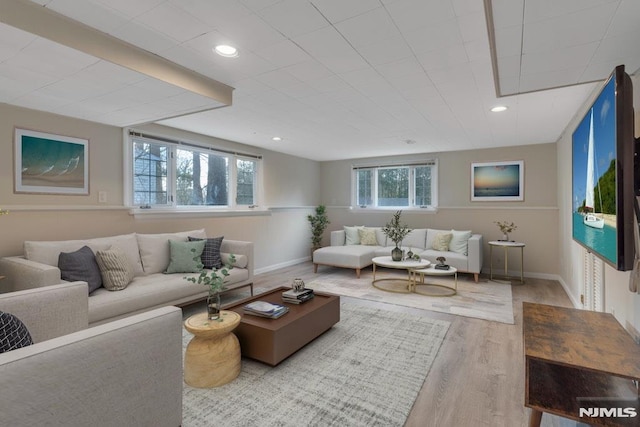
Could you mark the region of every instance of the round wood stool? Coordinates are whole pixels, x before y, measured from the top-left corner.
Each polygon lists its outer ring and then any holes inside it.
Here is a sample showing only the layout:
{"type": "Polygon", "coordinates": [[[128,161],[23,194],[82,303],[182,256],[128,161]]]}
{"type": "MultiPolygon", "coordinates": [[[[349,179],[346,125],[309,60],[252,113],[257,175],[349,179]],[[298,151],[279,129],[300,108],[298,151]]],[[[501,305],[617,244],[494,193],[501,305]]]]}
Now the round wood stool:
{"type": "Polygon", "coordinates": [[[219,320],[209,320],[206,312],[189,317],[184,323],[185,329],[194,335],[186,349],[184,363],[184,380],[190,386],[200,388],[208,388],[217,387],[229,383],[239,375],[241,367],[241,349],[237,338],[232,332],[240,323],[241,317],[238,313],[223,310],[219,320]]]}

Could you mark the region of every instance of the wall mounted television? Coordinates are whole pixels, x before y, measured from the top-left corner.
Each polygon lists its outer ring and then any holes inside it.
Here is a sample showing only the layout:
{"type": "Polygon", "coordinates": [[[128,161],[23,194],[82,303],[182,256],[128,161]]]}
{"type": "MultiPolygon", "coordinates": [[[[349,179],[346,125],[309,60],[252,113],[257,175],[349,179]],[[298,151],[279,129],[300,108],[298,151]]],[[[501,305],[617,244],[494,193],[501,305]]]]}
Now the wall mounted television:
{"type": "Polygon", "coordinates": [[[624,65],[620,65],[612,72],[594,101],[572,135],[572,227],[574,240],[618,270],[632,270],[635,252],[634,237],[635,215],[634,211],[635,197],[635,170],[634,162],[635,152],[633,98],[632,80],[624,70],[624,65]]]}

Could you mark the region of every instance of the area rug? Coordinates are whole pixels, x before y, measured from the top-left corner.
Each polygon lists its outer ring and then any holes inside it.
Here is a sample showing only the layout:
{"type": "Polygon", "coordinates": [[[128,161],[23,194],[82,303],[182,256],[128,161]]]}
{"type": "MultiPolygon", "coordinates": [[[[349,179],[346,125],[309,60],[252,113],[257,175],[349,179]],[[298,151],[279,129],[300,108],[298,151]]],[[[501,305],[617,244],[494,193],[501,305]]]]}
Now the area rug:
{"type": "MultiPolygon", "coordinates": [[[[218,425],[231,426],[400,426],[404,424],[449,328],[449,322],[351,304],[341,303],[341,322],[274,368],[243,357],[241,374],[232,383],[213,389],[196,389],[184,384],[183,413],[183,427],[192,427],[218,425]]],[[[183,348],[187,345],[192,335],[183,331],[183,348]]]]}
{"type": "MultiPolygon", "coordinates": [[[[328,275],[306,284],[306,286],[315,290],[329,292],[340,295],[375,301],[421,309],[493,321],[510,324],[514,324],[513,304],[512,300],[511,285],[481,278],[478,284],[466,278],[458,278],[458,290],[457,295],[449,297],[432,297],[414,293],[406,294],[382,291],[372,286],[371,277],[347,278],[343,275],[328,275]]],[[[452,286],[454,278],[446,277],[428,277],[426,281],[452,286]]],[[[388,272],[384,271],[378,274],[376,278],[389,277],[406,278],[406,273],[388,272]]]]}

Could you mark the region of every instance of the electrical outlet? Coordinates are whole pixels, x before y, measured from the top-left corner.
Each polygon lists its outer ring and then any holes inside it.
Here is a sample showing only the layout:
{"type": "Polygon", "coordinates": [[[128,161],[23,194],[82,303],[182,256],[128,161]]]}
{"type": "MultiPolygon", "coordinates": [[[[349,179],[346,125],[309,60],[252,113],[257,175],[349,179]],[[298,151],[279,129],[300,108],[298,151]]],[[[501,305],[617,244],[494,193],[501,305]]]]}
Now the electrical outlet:
{"type": "Polygon", "coordinates": [[[105,191],[99,191],[98,194],[98,202],[101,203],[107,203],[107,192],[105,191]]]}

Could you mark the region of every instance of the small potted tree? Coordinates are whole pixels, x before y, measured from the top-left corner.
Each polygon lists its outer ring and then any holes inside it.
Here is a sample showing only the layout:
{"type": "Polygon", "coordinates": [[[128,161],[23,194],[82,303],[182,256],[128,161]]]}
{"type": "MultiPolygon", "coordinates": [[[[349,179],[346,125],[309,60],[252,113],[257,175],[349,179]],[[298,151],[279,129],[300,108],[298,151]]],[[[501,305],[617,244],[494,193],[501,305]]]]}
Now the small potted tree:
{"type": "Polygon", "coordinates": [[[311,226],[311,232],[312,252],[321,247],[321,242],[324,232],[326,228],[330,222],[328,219],[326,212],[326,208],[324,205],[320,205],[315,208],[315,215],[308,215],[307,218],[311,226]]]}
{"type": "Polygon", "coordinates": [[[385,225],[382,229],[383,233],[394,242],[395,248],[391,250],[392,261],[402,261],[402,249],[400,248],[402,241],[412,230],[405,224],[401,224],[400,218],[401,216],[402,210],[398,210],[393,216],[392,220],[385,225]]]}

